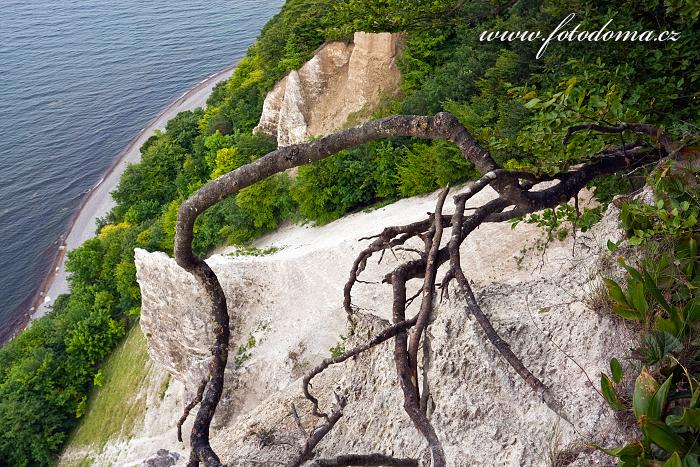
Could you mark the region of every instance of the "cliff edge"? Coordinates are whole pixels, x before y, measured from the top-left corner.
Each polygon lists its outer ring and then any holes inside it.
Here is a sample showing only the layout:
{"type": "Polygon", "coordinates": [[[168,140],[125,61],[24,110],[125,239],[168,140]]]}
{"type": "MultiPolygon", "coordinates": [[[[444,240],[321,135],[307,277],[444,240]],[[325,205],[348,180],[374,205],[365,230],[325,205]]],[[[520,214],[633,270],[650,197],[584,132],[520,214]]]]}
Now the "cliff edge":
{"type": "Polygon", "coordinates": [[[401,34],[355,32],[351,42],[329,42],[320,47],[311,59],[299,69],[290,71],[266,96],[260,121],[254,131],[266,133],[276,137],[280,147],[306,141],[311,137],[325,136],[344,126],[350,117],[356,123],[367,120],[370,113],[380,101],[383,96],[392,97],[398,93],[401,77],[396,62],[401,42],[401,34]]]}

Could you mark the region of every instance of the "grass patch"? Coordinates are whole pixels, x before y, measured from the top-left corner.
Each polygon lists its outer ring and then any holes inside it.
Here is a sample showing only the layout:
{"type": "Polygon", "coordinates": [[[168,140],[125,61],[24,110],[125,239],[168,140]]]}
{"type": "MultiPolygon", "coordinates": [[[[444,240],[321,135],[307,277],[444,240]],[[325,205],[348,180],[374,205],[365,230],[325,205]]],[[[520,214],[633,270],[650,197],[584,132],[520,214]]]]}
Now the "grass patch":
{"type": "Polygon", "coordinates": [[[73,448],[88,446],[100,450],[108,440],[117,437],[130,437],[136,425],[146,410],[146,399],[144,391],[140,391],[149,369],[145,337],[137,324],[128,333],[123,341],[108,358],[102,368],[102,383],[100,388],[94,388],[90,396],[87,410],[80,423],[72,435],[69,446],[73,448]]]}
{"type": "Polygon", "coordinates": [[[166,393],[169,387],[171,381],[171,377],[170,373],[167,373],[161,384],[159,389],[158,396],[159,400],[163,400],[166,393]]]}
{"type": "Polygon", "coordinates": [[[94,460],[93,458],[89,456],[85,458],[80,460],[75,460],[66,462],[62,462],[61,461],[60,466],[65,467],[90,467],[94,464],[94,460]]]}
{"type": "Polygon", "coordinates": [[[231,256],[235,257],[242,256],[264,256],[274,254],[281,249],[277,247],[258,248],[253,246],[247,245],[243,245],[241,246],[237,246],[235,251],[227,254],[227,256],[231,256]]]}
{"type": "Polygon", "coordinates": [[[240,368],[251,356],[251,351],[258,343],[254,336],[250,334],[246,342],[238,348],[237,352],[234,358],[236,368],[240,368]]]}

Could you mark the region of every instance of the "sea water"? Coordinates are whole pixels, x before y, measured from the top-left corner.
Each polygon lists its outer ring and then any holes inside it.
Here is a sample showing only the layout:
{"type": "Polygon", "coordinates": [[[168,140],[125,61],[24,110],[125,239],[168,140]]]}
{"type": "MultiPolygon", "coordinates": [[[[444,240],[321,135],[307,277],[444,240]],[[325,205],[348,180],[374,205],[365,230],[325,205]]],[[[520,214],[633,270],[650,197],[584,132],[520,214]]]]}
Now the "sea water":
{"type": "Polygon", "coordinates": [[[0,329],[10,325],[18,315],[26,312],[30,301],[51,266],[58,240],[85,192],[97,183],[129,140],[168,103],[209,75],[234,63],[243,56],[269,18],[280,10],[283,0],[191,0],[183,3],[163,0],[2,0],[0,7],[0,329]]]}

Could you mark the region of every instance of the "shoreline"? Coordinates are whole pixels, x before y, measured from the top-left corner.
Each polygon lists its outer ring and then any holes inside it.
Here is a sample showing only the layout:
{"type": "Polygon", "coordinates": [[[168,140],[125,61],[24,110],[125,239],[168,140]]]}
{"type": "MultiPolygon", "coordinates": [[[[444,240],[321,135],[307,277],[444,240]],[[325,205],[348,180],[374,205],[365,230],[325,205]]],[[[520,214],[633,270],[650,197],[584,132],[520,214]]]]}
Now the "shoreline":
{"type": "Polygon", "coordinates": [[[200,81],[170,103],[149,121],[130,139],[95,185],[83,193],[80,202],[68,221],[65,229],[59,236],[55,243],[55,251],[49,255],[50,265],[42,281],[37,288],[35,294],[20,304],[9,323],[0,330],[0,346],[14,338],[34,320],[46,314],[49,305],[61,294],[68,292],[65,267],[66,253],[79,246],[86,240],[95,236],[95,220],[102,214],[106,214],[114,205],[111,193],[117,186],[122,173],[127,166],[140,160],[140,147],[156,130],[164,128],[168,121],[179,112],[185,111],[204,106],[214,86],[232,75],[238,62],[212,74],[200,81]]]}

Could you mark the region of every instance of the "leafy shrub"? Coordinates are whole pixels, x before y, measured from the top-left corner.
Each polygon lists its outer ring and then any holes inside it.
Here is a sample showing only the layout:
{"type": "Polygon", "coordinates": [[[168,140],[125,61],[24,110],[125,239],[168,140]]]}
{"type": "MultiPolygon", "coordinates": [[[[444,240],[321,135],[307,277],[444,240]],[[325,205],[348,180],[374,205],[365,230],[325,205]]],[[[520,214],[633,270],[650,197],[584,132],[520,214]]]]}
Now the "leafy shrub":
{"type": "MultiPolygon", "coordinates": [[[[660,461],[666,466],[700,466],[696,442],[700,427],[700,382],[698,378],[697,355],[700,349],[697,337],[700,332],[700,259],[698,253],[699,236],[694,222],[679,222],[673,211],[685,203],[682,212],[694,212],[698,207],[699,191],[694,179],[670,162],[653,175],[654,184],[660,203],[647,205],[639,201],[631,201],[622,209],[621,222],[630,237],[629,244],[639,245],[643,257],[638,267],[633,267],[620,260],[627,272],[625,286],[611,279],[605,279],[613,304],[613,312],[625,319],[643,323],[645,332],[632,355],[644,365],[636,381],[631,399],[632,408],[643,438],[620,448],[603,450],[618,459],[623,466],[647,466],[660,461]]],[[[612,378],[601,374],[601,390],[606,399],[615,410],[626,410],[628,398],[621,394],[619,361],[612,378]]]]}
{"type": "Polygon", "coordinates": [[[697,230],[698,218],[700,214],[700,202],[698,198],[698,189],[695,185],[695,179],[700,171],[696,168],[668,161],[655,174],[651,185],[655,187],[657,195],[655,204],[651,205],[638,202],[630,202],[623,205],[621,212],[622,225],[630,237],[630,244],[639,245],[649,240],[662,238],[671,239],[677,239],[685,237],[697,230]]]}
{"type": "Polygon", "coordinates": [[[341,152],[324,160],[300,167],[294,184],[291,189],[292,198],[298,203],[301,214],[310,219],[322,224],[336,219],[344,214],[350,209],[367,203],[375,197],[376,189],[375,171],[372,163],[373,155],[366,145],[355,149],[341,152]]]}
{"type": "Polygon", "coordinates": [[[443,141],[439,141],[431,144],[416,143],[409,147],[405,148],[406,157],[401,160],[397,168],[399,183],[399,194],[403,196],[412,196],[427,193],[441,187],[457,184],[466,180],[469,176],[473,177],[476,173],[471,162],[467,161],[455,145],[443,141]]]}

